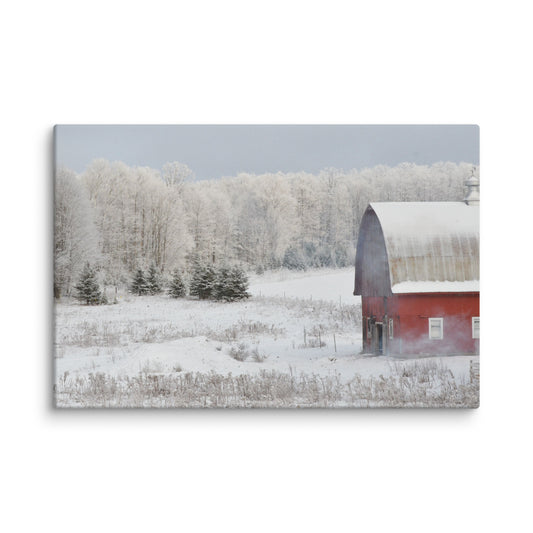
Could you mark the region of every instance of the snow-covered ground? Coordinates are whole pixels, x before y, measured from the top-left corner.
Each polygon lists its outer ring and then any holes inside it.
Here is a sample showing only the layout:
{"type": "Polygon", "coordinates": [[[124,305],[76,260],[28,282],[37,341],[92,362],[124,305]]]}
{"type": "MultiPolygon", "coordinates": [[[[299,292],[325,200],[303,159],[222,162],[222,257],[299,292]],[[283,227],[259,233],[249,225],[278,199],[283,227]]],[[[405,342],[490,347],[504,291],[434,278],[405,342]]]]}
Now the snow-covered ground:
{"type": "MultiPolygon", "coordinates": [[[[166,374],[184,372],[216,373],[226,375],[257,374],[262,370],[324,376],[337,376],[344,384],[358,375],[362,377],[389,376],[400,367],[416,364],[411,360],[401,360],[390,357],[361,356],[360,299],[351,295],[353,288],[353,268],[333,271],[317,271],[297,274],[284,272],[252,277],[250,286],[251,298],[242,302],[222,303],[189,299],[172,299],[165,295],[136,297],[124,293],[116,305],[98,306],[84,306],[74,302],[56,304],[56,376],[82,377],[99,372],[114,376],[134,376],[140,373],[166,374]]],[[[468,380],[471,356],[434,358],[449,368],[458,381],[468,380]]]]}
{"type": "Polygon", "coordinates": [[[326,269],[298,272],[283,270],[266,273],[265,275],[252,277],[250,291],[254,295],[292,297],[310,300],[319,300],[330,301],[337,304],[345,304],[352,305],[361,303],[361,296],[353,296],[354,278],[354,269],[351,267],[342,269],[326,269]]]}

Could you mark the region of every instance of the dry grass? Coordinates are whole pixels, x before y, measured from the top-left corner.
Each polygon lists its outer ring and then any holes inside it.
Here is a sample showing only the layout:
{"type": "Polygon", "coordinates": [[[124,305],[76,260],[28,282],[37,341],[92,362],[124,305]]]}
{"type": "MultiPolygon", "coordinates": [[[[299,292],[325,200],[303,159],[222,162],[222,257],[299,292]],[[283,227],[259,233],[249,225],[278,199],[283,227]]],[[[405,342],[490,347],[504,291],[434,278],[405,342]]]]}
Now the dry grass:
{"type": "Polygon", "coordinates": [[[103,320],[83,321],[75,326],[65,327],[58,330],[57,341],[58,346],[101,347],[124,346],[131,343],[157,343],[192,337],[201,336],[221,342],[234,342],[244,337],[252,337],[268,335],[276,338],[285,333],[285,329],[272,324],[255,321],[246,321],[241,319],[235,324],[223,330],[216,330],[206,327],[184,329],[171,322],[164,322],[142,323],[138,321],[108,322],[103,320]]]}
{"type": "MultiPolygon", "coordinates": [[[[59,379],[55,389],[57,407],[192,407],[196,408],[211,407],[233,408],[238,407],[408,407],[431,407],[473,408],[479,406],[479,382],[457,383],[452,374],[448,369],[434,362],[412,364],[408,370],[397,365],[389,377],[366,378],[356,375],[347,383],[342,383],[338,375],[324,376],[263,371],[256,375],[223,375],[215,373],[183,373],[159,374],[151,372],[140,372],[136,377],[116,377],[100,373],[93,373],[86,377],[72,377],[66,373],[59,379]]],[[[154,370],[148,366],[143,370],[154,370]]]]}
{"type": "Polygon", "coordinates": [[[261,363],[265,361],[269,357],[261,352],[260,354],[258,347],[255,347],[251,349],[249,347],[246,343],[240,343],[237,345],[231,346],[228,353],[234,359],[238,361],[243,362],[248,359],[261,363]]]}
{"type": "Polygon", "coordinates": [[[361,326],[361,308],[360,304],[349,305],[345,304],[340,305],[333,302],[321,300],[312,300],[293,297],[278,297],[254,296],[254,299],[262,302],[270,306],[280,306],[292,311],[298,316],[307,318],[312,317],[324,327],[330,330],[334,330],[339,331],[347,327],[361,326]]]}

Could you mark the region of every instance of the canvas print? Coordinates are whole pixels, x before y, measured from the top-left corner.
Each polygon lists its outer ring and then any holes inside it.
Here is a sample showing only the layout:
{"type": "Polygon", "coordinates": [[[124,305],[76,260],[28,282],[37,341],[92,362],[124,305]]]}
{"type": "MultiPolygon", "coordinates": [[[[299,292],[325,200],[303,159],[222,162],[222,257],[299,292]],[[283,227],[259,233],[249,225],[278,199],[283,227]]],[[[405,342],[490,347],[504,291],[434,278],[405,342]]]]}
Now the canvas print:
{"type": "Polygon", "coordinates": [[[479,281],[479,128],[471,125],[60,125],[54,128],[54,291],[53,402],[59,408],[474,408],[479,406],[479,354],[480,332],[479,281]]]}

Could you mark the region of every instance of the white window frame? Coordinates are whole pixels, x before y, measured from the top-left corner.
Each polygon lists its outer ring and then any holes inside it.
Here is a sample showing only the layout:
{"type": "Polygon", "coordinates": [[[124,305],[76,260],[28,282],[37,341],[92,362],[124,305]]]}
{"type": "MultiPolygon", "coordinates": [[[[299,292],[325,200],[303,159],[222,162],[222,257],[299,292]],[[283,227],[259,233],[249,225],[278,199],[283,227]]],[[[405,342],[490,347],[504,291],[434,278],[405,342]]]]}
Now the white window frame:
{"type": "Polygon", "coordinates": [[[394,337],[394,330],[393,319],[391,318],[390,317],[388,325],[388,329],[389,339],[393,339],[394,337]]]}
{"type": "Polygon", "coordinates": [[[432,317],[428,319],[428,331],[429,339],[432,340],[442,340],[443,338],[443,318],[432,317]],[[432,326],[434,323],[438,323],[440,328],[440,336],[438,337],[433,337],[432,334],[432,326]]]}
{"type": "Polygon", "coordinates": [[[475,339],[479,339],[480,337],[480,317],[472,317],[472,338],[475,339]],[[476,333],[476,328],[475,324],[477,321],[477,336],[476,333]]]}

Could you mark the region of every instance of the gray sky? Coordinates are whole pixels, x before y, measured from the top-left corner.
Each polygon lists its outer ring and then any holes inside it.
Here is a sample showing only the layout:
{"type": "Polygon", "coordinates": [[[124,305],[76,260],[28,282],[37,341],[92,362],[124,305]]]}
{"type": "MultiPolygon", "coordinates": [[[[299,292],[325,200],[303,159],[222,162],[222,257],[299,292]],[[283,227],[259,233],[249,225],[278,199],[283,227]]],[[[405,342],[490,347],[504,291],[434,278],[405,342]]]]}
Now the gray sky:
{"type": "Polygon", "coordinates": [[[113,161],[119,160],[131,166],[148,166],[159,170],[166,162],[177,161],[187,164],[199,180],[234,175],[240,172],[258,173],[284,171],[306,171],[314,173],[326,167],[345,169],[370,167],[380,164],[393,166],[403,162],[430,164],[440,161],[465,162],[479,165],[479,128],[474,125],[289,125],[219,125],[172,126],[168,125],[60,125],[55,128],[56,163],[81,173],[93,159],[104,158],[113,161]]]}

